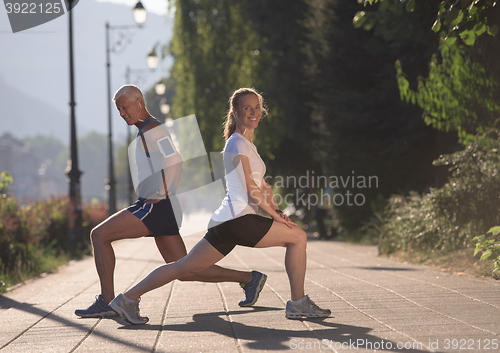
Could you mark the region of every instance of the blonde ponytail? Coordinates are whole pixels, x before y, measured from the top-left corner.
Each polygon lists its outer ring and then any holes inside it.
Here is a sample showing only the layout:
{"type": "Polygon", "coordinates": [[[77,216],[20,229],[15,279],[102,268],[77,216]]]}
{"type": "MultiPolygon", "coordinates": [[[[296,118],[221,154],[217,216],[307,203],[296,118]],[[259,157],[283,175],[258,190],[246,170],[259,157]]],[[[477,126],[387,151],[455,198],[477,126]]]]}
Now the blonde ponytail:
{"type": "Polygon", "coordinates": [[[229,109],[231,110],[227,113],[226,118],[224,125],[224,135],[226,142],[232,134],[236,131],[236,123],[234,115],[232,111],[232,109],[229,109]]]}

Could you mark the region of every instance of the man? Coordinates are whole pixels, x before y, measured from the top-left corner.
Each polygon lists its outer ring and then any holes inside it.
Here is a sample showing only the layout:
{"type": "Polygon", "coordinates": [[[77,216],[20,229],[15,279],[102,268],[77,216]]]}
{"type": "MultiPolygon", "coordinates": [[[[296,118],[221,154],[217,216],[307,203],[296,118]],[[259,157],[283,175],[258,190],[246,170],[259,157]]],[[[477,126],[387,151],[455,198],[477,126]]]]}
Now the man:
{"type": "MultiPolygon", "coordinates": [[[[137,176],[137,191],[139,198],[136,203],[114,214],[93,229],[90,236],[92,243],[95,263],[101,286],[101,293],[96,298],[95,302],[86,309],[75,310],[75,315],[82,317],[100,317],[118,315],[107,304],[115,297],[113,275],[116,261],[112,245],[115,240],[138,238],[146,236],[154,236],[157,247],[166,263],[177,261],[187,254],[185,245],[179,233],[177,219],[181,218],[179,205],[174,193],[179,184],[182,170],[182,158],[171,142],[169,134],[157,119],[152,117],[146,108],[142,92],[135,85],[124,85],[115,94],[113,100],[121,116],[129,126],[134,124],[139,130],[136,141],[135,160],[135,168],[132,168],[137,176]]],[[[232,270],[213,265],[206,270],[180,280],[185,281],[220,282],[239,282],[245,293],[245,299],[238,304],[241,306],[252,306],[257,300],[260,292],[264,286],[267,276],[257,271],[252,272],[232,270]]]]}

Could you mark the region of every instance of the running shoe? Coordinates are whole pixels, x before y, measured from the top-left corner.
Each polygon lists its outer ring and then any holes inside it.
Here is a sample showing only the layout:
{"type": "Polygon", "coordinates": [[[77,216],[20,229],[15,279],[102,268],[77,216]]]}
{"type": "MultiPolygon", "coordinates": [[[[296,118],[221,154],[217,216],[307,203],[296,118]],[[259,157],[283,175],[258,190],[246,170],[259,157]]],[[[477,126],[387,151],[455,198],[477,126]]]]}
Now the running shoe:
{"type": "Polygon", "coordinates": [[[247,283],[240,283],[240,285],[243,289],[245,294],[245,300],[238,302],[239,306],[244,307],[248,307],[254,305],[258,299],[260,293],[264,287],[265,283],[267,279],[267,275],[264,274],[257,271],[252,271],[253,276],[251,281],[247,283]]]}
{"type": "Polygon", "coordinates": [[[289,319],[299,319],[303,316],[310,318],[321,318],[328,317],[332,312],[328,309],[322,309],[315,304],[309,297],[310,296],[306,295],[302,298],[302,304],[295,305],[290,301],[287,302],[286,309],[285,317],[289,319]]]}
{"type": "Polygon", "coordinates": [[[110,302],[109,306],[124,318],[128,322],[132,324],[144,324],[148,322],[149,318],[140,316],[139,307],[140,297],[135,302],[127,298],[122,294],[120,294],[110,302]]]}
{"type": "Polygon", "coordinates": [[[86,309],[78,309],[74,311],[76,315],[84,318],[107,317],[114,316],[118,315],[104,300],[100,293],[96,298],[95,302],[86,309]]]}

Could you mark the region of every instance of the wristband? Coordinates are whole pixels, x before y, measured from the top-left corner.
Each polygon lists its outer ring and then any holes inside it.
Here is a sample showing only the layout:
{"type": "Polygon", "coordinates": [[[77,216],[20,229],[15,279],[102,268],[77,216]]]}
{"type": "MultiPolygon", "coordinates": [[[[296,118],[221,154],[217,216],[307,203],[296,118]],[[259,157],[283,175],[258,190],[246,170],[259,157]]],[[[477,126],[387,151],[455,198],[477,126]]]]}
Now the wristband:
{"type": "Polygon", "coordinates": [[[276,209],[275,212],[277,212],[279,214],[283,214],[283,213],[280,209],[276,209]]]}

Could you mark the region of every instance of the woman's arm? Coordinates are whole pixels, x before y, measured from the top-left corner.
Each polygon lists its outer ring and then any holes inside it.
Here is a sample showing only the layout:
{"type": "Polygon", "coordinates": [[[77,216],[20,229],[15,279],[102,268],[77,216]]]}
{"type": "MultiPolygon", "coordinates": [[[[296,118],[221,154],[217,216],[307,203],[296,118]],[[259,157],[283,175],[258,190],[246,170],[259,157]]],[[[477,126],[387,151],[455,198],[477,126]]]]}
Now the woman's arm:
{"type": "Polygon", "coordinates": [[[275,211],[276,210],[279,209],[275,198],[272,190],[270,186],[265,179],[266,178],[263,178],[262,189],[263,195],[265,196],[267,203],[271,205],[275,211]]]}
{"type": "Polygon", "coordinates": [[[274,194],[270,185],[266,180],[267,179],[263,178],[263,188],[262,188],[264,196],[265,196],[267,201],[280,216],[281,217],[287,221],[290,221],[289,217],[284,213],[279,210],[279,207],[276,201],[274,194]]]}
{"type": "MultiPolygon", "coordinates": [[[[290,227],[296,224],[288,220],[286,220],[279,215],[275,210],[277,209],[277,205],[273,195],[267,196],[271,199],[268,200],[262,189],[257,185],[252,177],[252,173],[250,165],[249,158],[243,155],[237,155],[233,160],[233,164],[235,168],[241,163],[245,180],[243,181],[246,187],[246,191],[253,203],[254,203],[264,211],[270,215],[273,219],[278,222],[283,223],[290,227]]],[[[272,195],[272,191],[267,183],[263,183],[269,187],[269,191],[272,195]]]]}

